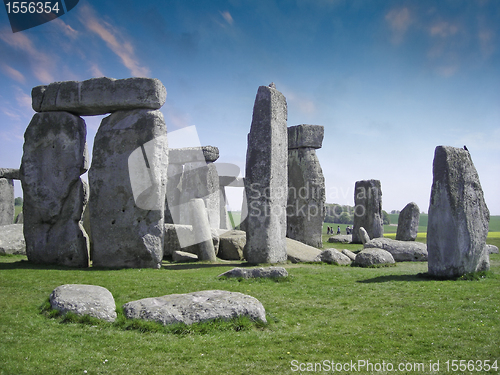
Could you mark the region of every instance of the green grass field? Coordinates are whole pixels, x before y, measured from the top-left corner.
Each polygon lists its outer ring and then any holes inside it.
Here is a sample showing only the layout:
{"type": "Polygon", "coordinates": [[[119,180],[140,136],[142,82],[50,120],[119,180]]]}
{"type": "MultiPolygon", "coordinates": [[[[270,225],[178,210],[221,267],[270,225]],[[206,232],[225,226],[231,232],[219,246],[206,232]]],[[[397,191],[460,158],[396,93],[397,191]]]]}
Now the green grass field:
{"type": "MultiPolygon", "coordinates": [[[[166,265],[161,269],[88,270],[32,265],[21,256],[0,257],[0,374],[281,374],[291,374],[302,363],[348,362],[368,360],[372,363],[425,364],[424,371],[399,372],[411,374],[427,374],[430,361],[440,363],[442,374],[446,360],[500,361],[500,322],[498,311],[500,307],[500,255],[491,256],[491,273],[485,278],[473,281],[438,281],[417,276],[427,271],[427,263],[398,263],[396,267],[368,269],[327,265],[286,265],[291,280],[284,282],[227,279],[219,281],[216,276],[239,263],[166,265]],[[213,329],[204,334],[196,333],[183,334],[143,332],[133,329],[127,330],[107,324],[62,323],[60,319],[49,319],[38,310],[56,286],[68,283],[95,284],[108,288],[114,295],[117,307],[129,301],[141,298],[210,289],[220,289],[240,292],[254,296],[263,303],[271,323],[268,327],[241,331],[213,329]]],[[[350,373],[370,373],[365,370],[350,373]]]]}

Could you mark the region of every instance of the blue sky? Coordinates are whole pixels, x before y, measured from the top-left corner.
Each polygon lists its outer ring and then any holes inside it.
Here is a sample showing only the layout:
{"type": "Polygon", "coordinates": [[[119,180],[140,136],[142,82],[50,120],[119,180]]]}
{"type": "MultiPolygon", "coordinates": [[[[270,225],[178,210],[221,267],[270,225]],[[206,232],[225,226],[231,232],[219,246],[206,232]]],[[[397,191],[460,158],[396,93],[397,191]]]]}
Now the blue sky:
{"type": "MultiPolygon", "coordinates": [[[[129,1],[109,2],[81,0],[74,9],[58,19],[22,32],[12,33],[5,10],[0,8],[0,167],[19,167],[22,155],[23,134],[33,114],[30,95],[31,87],[56,81],[87,79],[100,76],[119,78],[142,76],[160,78],[167,90],[167,100],[162,109],[169,131],[195,124],[201,144],[219,146],[222,162],[236,163],[244,171],[247,134],[250,128],[253,105],[258,86],[274,82],[288,101],[288,125],[311,124],[325,125],[324,147],[317,152],[324,172],[329,203],[353,204],[355,180],[381,179],[384,210],[400,209],[414,200],[424,212],[428,211],[434,150],[437,145],[468,146],[477,170],[491,214],[500,214],[500,2],[495,0],[471,1],[374,1],[318,0],[275,1],[271,0],[185,1],[129,1]]],[[[102,116],[87,117],[89,152],[102,116]]],[[[20,195],[20,185],[16,185],[16,195],[20,195]]]]}

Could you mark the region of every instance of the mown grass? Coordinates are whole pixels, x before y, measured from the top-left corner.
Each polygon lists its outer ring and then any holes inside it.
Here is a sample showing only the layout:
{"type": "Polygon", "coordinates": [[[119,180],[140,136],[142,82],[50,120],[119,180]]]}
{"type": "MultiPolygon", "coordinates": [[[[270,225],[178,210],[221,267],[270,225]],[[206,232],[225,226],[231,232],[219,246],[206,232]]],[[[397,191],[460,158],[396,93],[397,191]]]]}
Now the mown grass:
{"type": "Polygon", "coordinates": [[[399,263],[394,267],[368,269],[327,265],[285,265],[291,277],[284,282],[228,279],[220,280],[217,275],[241,263],[236,262],[215,264],[166,264],[162,269],[87,270],[35,265],[27,262],[23,256],[0,257],[0,374],[84,374],[182,374],[292,374],[291,361],[305,362],[367,360],[372,362],[423,363],[451,360],[500,360],[500,256],[494,253],[491,257],[491,271],[484,279],[447,281],[433,280],[420,276],[427,271],[427,263],[399,263]],[[216,325],[203,331],[174,332],[134,326],[135,322],[119,322],[115,324],[48,317],[40,311],[54,287],[69,283],[103,285],[113,293],[118,308],[131,300],[173,293],[184,293],[209,289],[221,289],[253,295],[263,303],[271,323],[266,326],[251,325],[241,330],[216,325]]]}

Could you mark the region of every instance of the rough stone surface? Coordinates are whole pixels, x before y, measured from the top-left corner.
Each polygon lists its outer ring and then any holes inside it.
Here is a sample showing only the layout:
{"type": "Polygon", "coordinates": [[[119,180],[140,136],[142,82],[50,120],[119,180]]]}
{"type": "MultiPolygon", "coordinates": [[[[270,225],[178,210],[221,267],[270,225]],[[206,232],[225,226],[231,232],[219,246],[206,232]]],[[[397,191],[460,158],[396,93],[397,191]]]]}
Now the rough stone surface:
{"type": "Polygon", "coordinates": [[[220,318],[226,320],[242,316],[246,316],[251,319],[266,322],[265,310],[262,304],[255,298],[251,296],[236,292],[231,292],[219,290],[209,290],[185,294],[175,294],[152,298],[147,298],[140,300],[127,303],[123,306],[125,316],[130,319],[141,319],[158,322],[165,325],[179,323],[191,324],[220,318]]]}
{"type": "Polygon", "coordinates": [[[417,204],[413,202],[406,205],[400,213],[398,219],[398,224],[397,229],[396,240],[407,241],[415,241],[418,232],[419,218],[420,214],[420,210],[417,204]]]}
{"type": "Polygon", "coordinates": [[[360,227],[359,230],[359,238],[360,238],[363,245],[370,241],[370,238],[366,230],[362,227],[360,227]]]}
{"type": "Polygon", "coordinates": [[[323,223],[325,215],[325,204],[326,200],[325,187],[325,181],[318,157],[314,148],[299,148],[288,150],[288,185],[287,216],[287,237],[294,239],[314,247],[322,248],[322,235],[323,223]]]}
{"type": "MultiPolygon", "coordinates": [[[[173,164],[169,162],[167,169],[167,184],[165,200],[165,223],[172,224],[180,224],[180,203],[182,184],[183,164],[173,164]]],[[[171,152],[169,152],[169,160],[170,158],[171,152]]]]}
{"type": "Polygon", "coordinates": [[[12,224],[10,225],[4,225],[0,226],[0,255],[11,254],[26,254],[26,246],[23,231],[23,224],[12,224]]]}
{"type": "Polygon", "coordinates": [[[492,253],[498,254],[499,252],[499,248],[497,246],[488,244],[484,246],[486,247],[488,252],[490,253],[488,254],[494,254],[492,253]]]}
{"type": "Polygon", "coordinates": [[[21,179],[20,171],[19,169],[7,168],[0,168],[0,178],[4,178],[8,179],[19,180],[21,179]]]}
{"type": "Polygon", "coordinates": [[[159,268],[163,257],[164,215],[166,176],[168,158],[167,149],[166,127],[161,111],[139,109],[131,111],[118,111],[103,119],[94,141],[92,165],[89,174],[89,181],[91,186],[90,211],[94,266],[113,268],[159,268]]]}
{"type": "Polygon", "coordinates": [[[321,250],[298,241],[286,237],[286,247],[288,260],[293,263],[310,262],[318,262],[318,260],[316,259],[321,252],[321,250]]]}
{"type": "Polygon", "coordinates": [[[344,249],[340,252],[345,255],[351,259],[353,261],[355,260],[356,254],[349,250],[345,249],[344,249]]]}
{"type": "Polygon", "coordinates": [[[104,77],[100,78],[93,78],[82,82],[74,81],[55,82],[45,86],[34,87],[32,91],[32,107],[36,112],[59,111],[65,111],[80,115],[98,115],[115,112],[119,110],[146,109],[159,109],[166,101],[166,89],[158,79],[140,78],[115,79],[104,77]]]}
{"type": "Polygon", "coordinates": [[[331,243],[351,243],[352,241],[352,235],[337,235],[329,237],[328,242],[331,243]]]}
{"type": "Polygon", "coordinates": [[[88,188],[79,176],[87,170],[86,129],[85,123],[81,118],[66,112],[45,112],[34,115],[25,133],[21,171],[23,192],[24,234],[26,242],[26,252],[29,260],[36,263],[56,264],[77,267],[87,267],[89,263],[88,239],[81,222],[84,207],[88,199],[88,188]]]}
{"type": "Polygon", "coordinates": [[[246,234],[244,231],[236,230],[232,230],[222,234],[219,238],[220,242],[219,246],[219,250],[218,257],[225,260],[244,260],[244,255],[243,251],[246,243],[246,234]]]}
{"type": "Polygon", "coordinates": [[[287,191],[288,184],[287,177],[288,145],[287,122],[287,107],[286,100],[283,94],[274,88],[267,86],[260,86],[256,96],[251,127],[248,137],[248,145],[246,161],[245,186],[248,208],[248,214],[246,221],[247,243],[245,249],[245,257],[249,263],[275,263],[286,262],[287,258],[285,238],[286,234],[286,217],[287,191]]]}
{"type": "Polygon", "coordinates": [[[490,216],[484,198],[478,175],[468,151],[462,149],[446,146],[437,146],[435,152],[433,166],[433,180],[428,217],[427,237],[428,257],[428,270],[429,274],[437,277],[446,278],[458,277],[469,272],[474,272],[485,265],[483,258],[489,255],[483,252],[488,231],[488,225],[490,216]]]}
{"type": "Polygon", "coordinates": [[[5,178],[0,178],[0,225],[8,225],[13,224],[14,220],[15,209],[14,200],[14,187],[13,180],[5,178]]]}
{"type": "Polygon", "coordinates": [[[216,257],[215,251],[212,240],[212,235],[209,220],[203,199],[199,198],[190,201],[191,220],[194,233],[195,243],[198,244],[198,257],[200,260],[215,261],[216,257]]]}
{"type": "Polygon", "coordinates": [[[390,252],[396,262],[411,261],[427,261],[428,257],[427,247],[425,244],[418,242],[393,240],[389,238],[375,238],[364,244],[364,248],[380,248],[390,252]]]}
{"type": "Polygon", "coordinates": [[[260,268],[249,269],[243,268],[235,268],[217,276],[220,277],[225,277],[246,278],[244,279],[253,278],[281,278],[288,277],[288,273],[285,268],[281,267],[262,267],[260,268]]]}
{"type": "Polygon", "coordinates": [[[367,267],[375,265],[384,264],[391,264],[395,263],[393,256],[387,251],[383,249],[373,248],[369,248],[363,250],[357,254],[353,264],[363,267],[367,267]]]}
{"type": "Polygon", "coordinates": [[[197,255],[188,252],[180,251],[174,251],[172,255],[172,261],[177,262],[189,262],[198,261],[199,259],[197,255]]]}
{"type": "Polygon", "coordinates": [[[331,264],[342,265],[349,265],[352,263],[352,259],[335,249],[327,249],[323,251],[322,251],[318,258],[319,261],[331,264]]]}
{"type": "MultiPolygon", "coordinates": [[[[168,258],[170,256],[176,251],[182,251],[197,255],[200,251],[196,243],[194,231],[192,225],[165,224],[164,251],[164,258],[168,258]],[[187,237],[187,242],[193,244],[182,248],[179,237],[186,239],[187,237]]],[[[211,228],[211,233],[215,254],[217,255],[219,251],[219,231],[215,229],[211,228]]]]}
{"type": "Polygon", "coordinates": [[[288,128],[288,149],[308,148],[317,149],[321,148],[324,136],[324,127],[319,125],[309,125],[303,124],[301,125],[292,126],[288,128]]]}
{"type": "Polygon", "coordinates": [[[50,296],[50,303],[52,308],[58,310],[63,313],[72,312],[78,315],[86,315],[112,322],[117,318],[115,302],[111,293],[104,287],[93,285],[71,284],[65,284],[54,289],[50,296]]]}
{"type": "Polygon", "coordinates": [[[212,146],[204,146],[200,147],[175,148],[169,149],[169,164],[184,164],[194,162],[215,162],[219,157],[219,148],[212,146]]]}
{"type": "Polygon", "coordinates": [[[355,203],[353,232],[352,243],[362,243],[361,239],[359,236],[359,228],[362,227],[367,231],[370,239],[382,237],[383,235],[382,194],[380,180],[362,180],[355,183],[355,194],[354,199],[355,203]]]}

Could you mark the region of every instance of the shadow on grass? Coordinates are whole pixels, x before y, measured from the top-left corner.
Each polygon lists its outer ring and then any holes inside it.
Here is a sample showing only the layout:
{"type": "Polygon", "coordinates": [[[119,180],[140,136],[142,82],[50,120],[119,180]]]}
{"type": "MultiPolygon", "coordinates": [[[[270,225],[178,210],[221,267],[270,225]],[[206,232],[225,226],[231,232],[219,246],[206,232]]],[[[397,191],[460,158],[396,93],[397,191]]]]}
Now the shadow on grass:
{"type": "Polygon", "coordinates": [[[239,267],[243,268],[248,267],[264,267],[271,266],[271,264],[259,264],[257,265],[242,261],[237,261],[229,262],[225,263],[211,263],[207,262],[199,263],[201,262],[179,263],[163,263],[162,268],[170,270],[182,270],[197,269],[208,268],[229,267],[239,267]]]}
{"type": "Polygon", "coordinates": [[[359,283],[379,283],[396,281],[397,282],[420,281],[432,281],[437,279],[429,277],[427,273],[420,273],[413,275],[390,275],[380,276],[369,279],[356,281],[359,283]]]}

